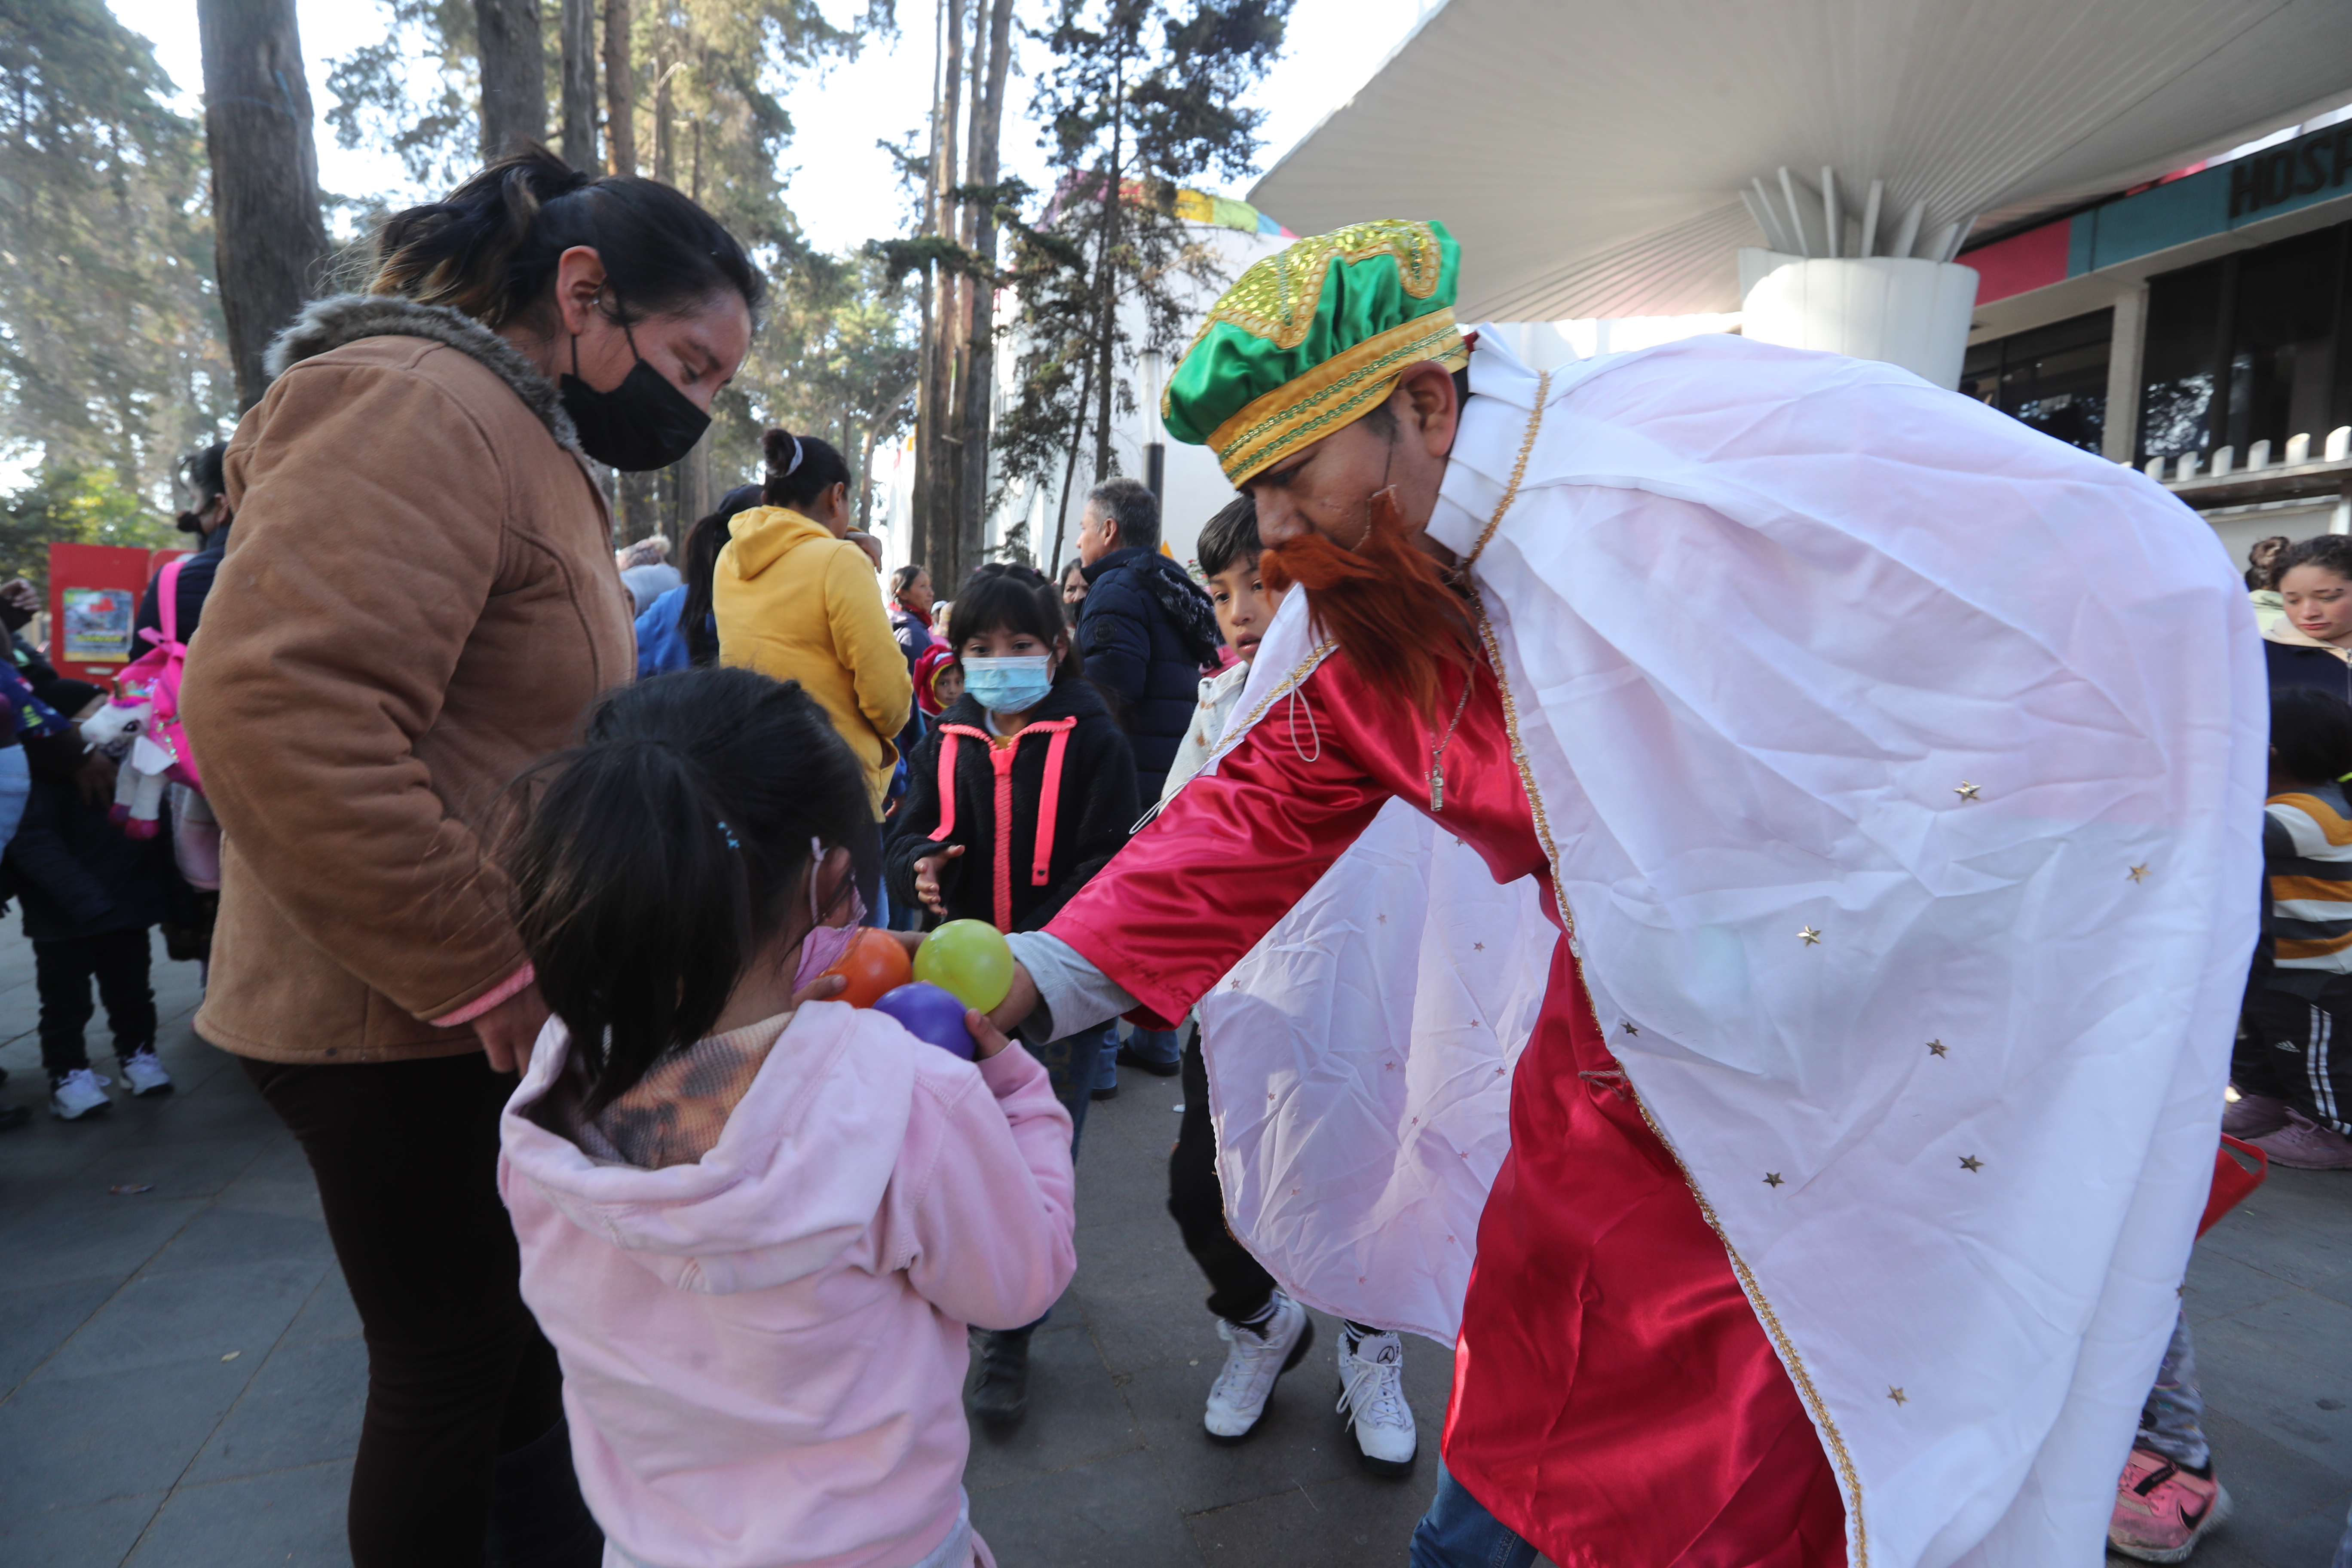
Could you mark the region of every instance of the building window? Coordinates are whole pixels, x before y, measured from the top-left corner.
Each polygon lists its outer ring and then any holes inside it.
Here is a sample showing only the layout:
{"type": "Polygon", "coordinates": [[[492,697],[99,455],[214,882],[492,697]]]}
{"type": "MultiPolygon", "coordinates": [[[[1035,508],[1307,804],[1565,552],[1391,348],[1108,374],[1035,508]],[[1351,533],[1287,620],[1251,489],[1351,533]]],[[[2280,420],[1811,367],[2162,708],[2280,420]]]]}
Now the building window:
{"type": "Polygon", "coordinates": [[[2269,441],[2275,455],[2295,433],[2318,437],[2352,418],[2352,352],[2347,352],[2352,225],[2341,225],[2151,279],[2138,460],[2232,447],[2242,458],[2254,442],[2269,441]]]}
{"type": "Polygon", "coordinates": [[[2113,332],[2113,310],[2105,310],[1973,345],[1964,360],[1960,390],[2063,442],[2095,453],[2101,449],[2105,413],[2107,374],[2113,332]]]}

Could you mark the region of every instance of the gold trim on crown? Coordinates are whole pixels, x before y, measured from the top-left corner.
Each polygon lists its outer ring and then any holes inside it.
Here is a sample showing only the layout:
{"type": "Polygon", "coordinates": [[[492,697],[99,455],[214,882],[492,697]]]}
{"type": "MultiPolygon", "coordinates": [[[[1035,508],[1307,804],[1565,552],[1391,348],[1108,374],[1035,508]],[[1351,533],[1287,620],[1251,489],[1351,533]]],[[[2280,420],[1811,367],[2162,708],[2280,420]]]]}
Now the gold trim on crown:
{"type": "Polygon", "coordinates": [[[1357,224],[1296,242],[1276,254],[1253,264],[1214,304],[1195,338],[1196,344],[1213,325],[1222,321],[1286,351],[1298,347],[1311,330],[1331,267],[1337,263],[1355,264],[1383,255],[1396,258],[1400,285],[1410,299],[1429,299],[1441,280],[1444,264],[1441,244],[1432,226],[1424,221],[1384,219],[1357,224]]]}
{"type": "Polygon", "coordinates": [[[1208,441],[1231,482],[1237,486],[1280,459],[1362,416],[1390,395],[1403,371],[1413,363],[1434,360],[1455,371],[1467,366],[1467,347],[1450,308],[1441,308],[1369,338],[1253,401],[1217,427],[1208,441]]]}

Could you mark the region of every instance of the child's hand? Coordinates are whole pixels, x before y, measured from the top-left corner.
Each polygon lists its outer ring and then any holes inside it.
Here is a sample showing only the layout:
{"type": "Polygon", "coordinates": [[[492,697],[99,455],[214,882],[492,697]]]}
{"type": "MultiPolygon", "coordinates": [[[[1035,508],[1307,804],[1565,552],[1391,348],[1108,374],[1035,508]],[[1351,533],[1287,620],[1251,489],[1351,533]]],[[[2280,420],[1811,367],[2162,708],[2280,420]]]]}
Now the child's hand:
{"type": "Polygon", "coordinates": [[[1007,1037],[990,1022],[987,1015],[976,1009],[967,1009],[963,1022],[976,1044],[976,1059],[986,1059],[999,1053],[1011,1043],[1007,1037]]]}
{"type": "Polygon", "coordinates": [[[99,752],[89,752],[72,777],[85,804],[91,805],[102,805],[112,802],[117,785],[118,766],[114,760],[99,752]]]}
{"type": "Polygon", "coordinates": [[[804,1003],[822,1000],[831,1000],[845,989],[848,984],[847,977],[838,973],[827,973],[820,975],[807,986],[793,993],[791,1000],[793,1007],[796,1009],[804,1003]]]}
{"type": "Polygon", "coordinates": [[[940,854],[920,858],[915,862],[915,888],[919,899],[935,913],[945,914],[939,878],[940,872],[950,861],[965,854],[962,845],[951,845],[940,854]]]}

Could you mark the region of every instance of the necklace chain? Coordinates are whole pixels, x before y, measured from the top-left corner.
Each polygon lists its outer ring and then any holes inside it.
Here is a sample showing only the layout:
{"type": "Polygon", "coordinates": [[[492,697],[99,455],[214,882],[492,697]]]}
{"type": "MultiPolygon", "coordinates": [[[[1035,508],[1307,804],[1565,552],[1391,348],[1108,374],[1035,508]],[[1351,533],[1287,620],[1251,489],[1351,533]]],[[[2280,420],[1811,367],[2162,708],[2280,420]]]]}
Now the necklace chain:
{"type": "Polygon", "coordinates": [[[1433,815],[1443,811],[1444,781],[1444,753],[1464,714],[1475,679],[1475,667],[1465,673],[1465,688],[1452,719],[1443,735],[1434,740],[1432,750],[1432,766],[1429,777],[1431,808],[1433,815]]]}

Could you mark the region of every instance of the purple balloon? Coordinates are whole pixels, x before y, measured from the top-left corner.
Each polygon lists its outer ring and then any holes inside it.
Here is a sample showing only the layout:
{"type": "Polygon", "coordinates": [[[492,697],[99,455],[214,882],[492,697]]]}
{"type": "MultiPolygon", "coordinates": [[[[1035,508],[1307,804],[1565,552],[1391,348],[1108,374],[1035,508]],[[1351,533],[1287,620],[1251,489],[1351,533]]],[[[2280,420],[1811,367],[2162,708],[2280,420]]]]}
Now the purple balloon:
{"type": "Polygon", "coordinates": [[[901,985],[882,995],[874,1005],[876,1010],[891,1016],[916,1037],[967,1061],[976,1058],[976,1043],[965,1025],[963,1003],[946,990],[928,983],[917,982],[901,985]]]}

